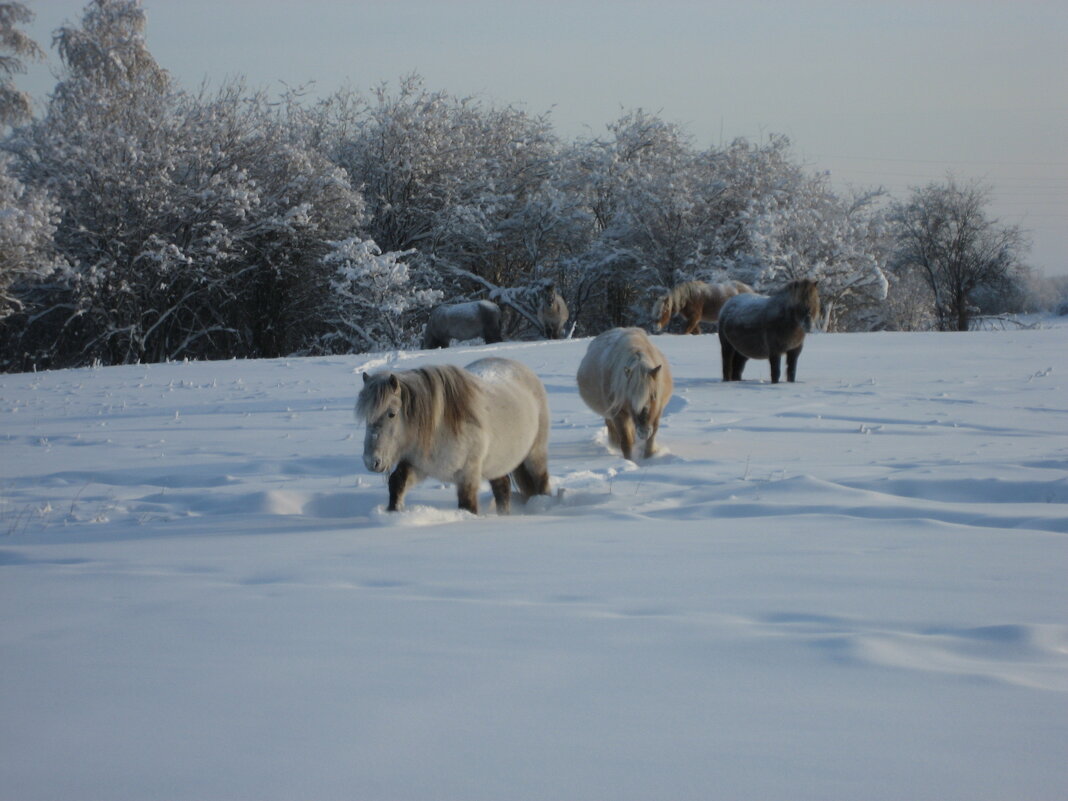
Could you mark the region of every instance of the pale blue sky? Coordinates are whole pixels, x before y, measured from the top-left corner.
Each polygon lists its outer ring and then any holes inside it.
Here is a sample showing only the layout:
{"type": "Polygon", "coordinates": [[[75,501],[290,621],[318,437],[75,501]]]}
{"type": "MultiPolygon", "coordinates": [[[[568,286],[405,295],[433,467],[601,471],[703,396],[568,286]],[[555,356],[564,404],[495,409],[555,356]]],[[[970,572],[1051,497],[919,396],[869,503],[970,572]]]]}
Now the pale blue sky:
{"type": "MultiPolygon", "coordinates": [[[[902,198],[912,186],[943,178],[950,169],[961,179],[982,178],[995,187],[994,215],[1031,230],[1034,246],[1030,261],[1048,274],[1068,274],[1068,2],[1031,0],[819,1],[543,0],[536,2],[420,0],[145,0],[148,44],[156,59],[187,87],[244,74],[253,86],[271,88],[314,81],[316,92],[326,93],[346,84],[361,90],[417,71],[429,87],[550,114],[557,131],[565,137],[597,135],[625,109],[644,108],[683,125],[698,146],[771,133],[788,134],[798,157],[814,169],[829,169],[836,184],[883,185],[902,198]]],[[[55,27],[80,20],[83,0],[24,0],[39,16],[30,31],[45,48],[55,27]]],[[[20,83],[42,95],[54,85],[46,69],[37,69],[20,83]]]]}

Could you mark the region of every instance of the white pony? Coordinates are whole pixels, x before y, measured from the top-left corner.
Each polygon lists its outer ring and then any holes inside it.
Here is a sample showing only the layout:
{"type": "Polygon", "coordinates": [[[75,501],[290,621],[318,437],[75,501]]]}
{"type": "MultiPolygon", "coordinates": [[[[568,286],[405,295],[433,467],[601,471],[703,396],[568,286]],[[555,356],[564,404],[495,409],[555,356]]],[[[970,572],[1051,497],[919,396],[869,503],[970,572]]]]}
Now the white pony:
{"type": "Polygon", "coordinates": [[[517,361],[487,357],[462,368],[449,365],[431,366],[412,370],[364,374],[364,385],[356,401],[355,416],[366,423],[363,460],[369,470],[380,473],[389,472],[389,512],[403,509],[403,497],[410,486],[427,475],[457,485],[458,507],[478,514],[477,494],[481,479],[489,479],[499,515],[510,511],[511,481],[513,477],[524,499],[536,494],[548,494],[547,448],[549,416],[545,387],[532,370],[517,361]]]}
{"type": "Polygon", "coordinates": [[[604,417],[611,442],[621,448],[624,458],[631,459],[636,435],[644,441],[643,457],[648,459],[655,451],[655,440],[661,414],[672,394],[673,384],[670,367],[664,354],[653,345],[645,331],[639,328],[614,328],[604,332],[592,340],[578,370],[577,379],[580,396],[593,411],[604,417]]]}

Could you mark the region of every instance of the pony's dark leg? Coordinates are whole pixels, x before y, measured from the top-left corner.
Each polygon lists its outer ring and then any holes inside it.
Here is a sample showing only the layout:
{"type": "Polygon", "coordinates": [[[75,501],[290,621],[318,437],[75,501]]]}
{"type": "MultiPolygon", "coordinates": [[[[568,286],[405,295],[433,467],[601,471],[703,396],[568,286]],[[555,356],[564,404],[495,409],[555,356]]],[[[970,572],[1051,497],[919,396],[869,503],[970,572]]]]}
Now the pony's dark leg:
{"type": "Polygon", "coordinates": [[[613,422],[618,433],[620,447],[624,458],[628,460],[632,460],[635,437],[635,430],[633,421],[626,412],[620,412],[616,417],[613,422]]]}
{"type": "Polygon", "coordinates": [[[388,478],[389,500],[388,511],[398,511],[403,509],[403,498],[408,488],[414,483],[417,478],[416,472],[409,462],[401,461],[388,478]]]}
{"type": "Polygon", "coordinates": [[[686,334],[700,334],[700,325],[702,313],[702,308],[694,306],[685,308],[685,313],[687,316],[687,321],[685,331],[686,334]]]}
{"type": "Polygon", "coordinates": [[[779,383],[781,371],[781,353],[775,352],[769,352],[769,359],[771,375],[771,383],[779,383]]]}
{"type": "Polygon", "coordinates": [[[483,339],[486,344],[493,344],[502,342],[501,323],[499,313],[494,313],[481,308],[480,313],[483,331],[483,339]]]}
{"type": "Polygon", "coordinates": [[[655,438],[658,431],[659,421],[658,419],[651,423],[649,436],[647,438],[644,443],[643,458],[647,459],[654,455],[655,451],[655,438]]]}
{"type": "Polygon", "coordinates": [[[795,382],[798,361],[802,348],[801,344],[794,349],[787,351],[786,356],[786,370],[788,382],[795,382]]]}
{"type": "Polygon", "coordinates": [[[609,443],[616,446],[619,446],[621,441],[620,434],[616,427],[615,422],[610,418],[604,418],[608,434],[609,443]]]}
{"type": "Polygon", "coordinates": [[[478,480],[461,479],[457,484],[458,508],[466,510],[474,514],[478,515],[478,503],[477,496],[479,484],[478,480]]]}
{"type": "Polygon", "coordinates": [[[546,469],[544,459],[539,460],[528,458],[515,469],[512,474],[523,497],[524,501],[536,495],[549,495],[549,475],[546,469]]]}
{"type": "Polygon", "coordinates": [[[748,358],[742,355],[739,351],[735,351],[732,361],[732,376],[731,380],[736,381],[741,381],[743,370],[748,358]]]}
{"type": "Polygon", "coordinates": [[[500,478],[490,480],[490,484],[493,494],[498,515],[506,515],[510,513],[511,486],[511,478],[508,474],[500,478]]]}
{"type": "Polygon", "coordinates": [[[722,331],[718,332],[721,349],[722,373],[722,380],[725,382],[732,380],[732,362],[735,351],[732,345],[727,340],[722,331]]]}

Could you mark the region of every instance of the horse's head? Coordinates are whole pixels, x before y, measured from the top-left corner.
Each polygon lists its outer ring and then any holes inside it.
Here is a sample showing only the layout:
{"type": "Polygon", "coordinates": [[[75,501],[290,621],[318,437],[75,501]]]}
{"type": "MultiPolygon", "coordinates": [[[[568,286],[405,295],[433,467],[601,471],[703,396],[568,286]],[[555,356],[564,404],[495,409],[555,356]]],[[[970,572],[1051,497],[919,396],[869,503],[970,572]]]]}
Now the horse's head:
{"type": "Polygon", "coordinates": [[[817,325],[820,318],[820,302],[818,290],[818,281],[811,279],[801,279],[793,283],[793,292],[797,305],[802,312],[801,324],[806,333],[811,333],[817,325]]]}
{"type": "Polygon", "coordinates": [[[652,326],[655,332],[661,331],[669,322],[671,318],[673,310],[669,295],[665,294],[654,303],[652,311],[652,326]]]}
{"type": "Polygon", "coordinates": [[[623,368],[627,381],[627,400],[634,420],[637,437],[644,440],[648,438],[659,415],[660,407],[659,391],[660,387],[659,377],[663,364],[650,367],[640,362],[623,368]]]}
{"type": "Polygon", "coordinates": [[[357,399],[355,411],[358,420],[362,419],[366,425],[363,459],[366,467],[373,472],[387,472],[398,462],[406,437],[406,430],[402,397],[402,388],[397,376],[391,373],[363,374],[364,385],[357,399]]]}

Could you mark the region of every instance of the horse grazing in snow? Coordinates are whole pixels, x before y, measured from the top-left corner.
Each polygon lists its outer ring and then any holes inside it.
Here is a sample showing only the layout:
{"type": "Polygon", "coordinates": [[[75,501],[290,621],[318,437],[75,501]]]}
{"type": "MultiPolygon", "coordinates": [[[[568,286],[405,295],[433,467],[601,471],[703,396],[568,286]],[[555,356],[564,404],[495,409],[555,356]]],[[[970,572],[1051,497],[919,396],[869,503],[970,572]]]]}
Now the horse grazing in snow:
{"type": "Polygon", "coordinates": [[[425,475],[456,484],[459,508],[478,514],[478,488],[483,477],[490,482],[498,514],[510,512],[511,482],[514,478],[524,500],[536,494],[548,494],[547,445],[550,424],[546,392],[540,379],[525,365],[509,359],[484,358],[462,368],[446,365],[364,375],[364,385],[356,401],[355,415],[366,424],[363,459],[368,470],[389,474],[389,511],[402,510],[405,492],[425,475]]]}
{"type": "Polygon", "coordinates": [[[498,305],[488,300],[482,300],[450,305],[436,306],[431,313],[424,332],[423,349],[443,348],[448,347],[452,339],[463,340],[480,337],[488,344],[501,342],[501,311],[498,305]]]}
{"type": "Polygon", "coordinates": [[[685,334],[700,334],[700,322],[715,323],[719,317],[722,306],[729,298],[741,293],[752,293],[753,289],[739,280],[713,284],[701,281],[690,281],[678,285],[657,300],[653,308],[654,328],[658,331],[664,328],[676,314],[682,314],[686,320],[685,334]]]}
{"type": "Polygon", "coordinates": [[[546,339],[559,339],[563,337],[565,325],[569,317],[569,310],[562,296],[556,292],[554,285],[548,283],[541,292],[537,315],[543,333],[546,339]]]}
{"type": "Polygon", "coordinates": [[[661,414],[671,396],[673,387],[671,371],[666,358],[652,343],[646,333],[640,328],[612,328],[592,340],[579,367],[577,377],[579,392],[585,403],[595,412],[604,417],[611,443],[621,448],[624,458],[631,460],[635,437],[644,441],[643,457],[648,459],[655,451],[655,440],[661,414]]]}
{"type": "Polygon", "coordinates": [[[771,383],[777,383],[780,378],[780,361],[782,354],[786,353],[787,381],[795,382],[798,361],[806,333],[812,330],[821,313],[817,282],[809,279],[798,279],[790,282],[773,295],[743,294],[730,298],[724,305],[720,313],[718,334],[721,346],[723,381],[739,381],[747,359],[766,359],[770,361],[771,383]]]}

